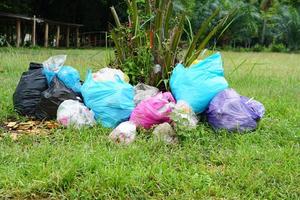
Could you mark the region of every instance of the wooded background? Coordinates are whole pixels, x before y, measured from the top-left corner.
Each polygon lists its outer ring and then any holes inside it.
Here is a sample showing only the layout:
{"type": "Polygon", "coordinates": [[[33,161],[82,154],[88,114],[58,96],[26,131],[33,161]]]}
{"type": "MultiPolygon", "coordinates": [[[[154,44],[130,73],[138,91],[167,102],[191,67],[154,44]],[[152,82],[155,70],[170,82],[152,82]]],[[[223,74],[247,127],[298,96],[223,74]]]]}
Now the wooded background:
{"type": "MultiPolygon", "coordinates": [[[[239,47],[248,48],[256,48],[267,47],[271,45],[276,45],[280,48],[286,48],[290,50],[300,50],[300,0],[174,0],[174,4],[178,7],[178,10],[183,10],[188,13],[193,29],[196,30],[199,26],[217,7],[221,7],[222,11],[220,14],[219,19],[228,12],[233,9],[238,8],[236,20],[232,23],[230,27],[222,37],[218,44],[224,46],[235,48],[239,47]]],[[[27,15],[31,16],[35,15],[42,18],[73,23],[84,24],[82,31],[103,31],[109,29],[109,24],[113,22],[109,7],[114,5],[122,19],[125,20],[127,14],[125,1],[111,0],[47,0],[1,0],[0,5],[0,11],[27,15]]],[[[142,4],[143,0],[139,0],[142,4]]]]}

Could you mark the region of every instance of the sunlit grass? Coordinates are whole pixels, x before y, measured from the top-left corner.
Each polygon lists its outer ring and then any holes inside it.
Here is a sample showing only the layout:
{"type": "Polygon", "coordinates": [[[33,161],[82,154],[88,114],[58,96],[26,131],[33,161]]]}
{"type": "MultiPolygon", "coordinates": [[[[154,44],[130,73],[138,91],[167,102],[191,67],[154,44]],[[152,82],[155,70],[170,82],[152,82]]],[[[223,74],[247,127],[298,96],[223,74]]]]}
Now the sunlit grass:
{"type": "MultiPolygon", "coordinates": [[[[300,54],[260,53],[243,53],[223,52],[226,76],[231,86],[243,95],[256,98],[265,105],[267,112],[258,129],[254,132],[242,135],[238,134],[215,133],[205,124],[200,124],[197,130],[184,134],[178,145],[169,146],[153,141],[151,137],[140,134],[135,143],[127,147],[115,145],[109,142],[107,136],[111,130],[98,127],[79,131],[71,129],[54,131],[50,136],[25,136],[15,142],[6,137],[0,141],[0,198],[12,198],[21,199],[26,198],[39,199],[43,198],[68,199],[199,199],[300,199],[300,193],[299,185],[300,179],[300,148],[299,144],[300,130],[300,54]]],[[[22,73],[31,61],[40,62],[55,54],[68,54],[67,65],[71,65],[79,70],[84,81],[86,71],[89,67],[95,69],[105,66],[108,61],[107,53],[103,50],[92,50],[0,49],[0,81],[1,85],[0,96],[0,123],[11,117],[16,117],[12,103],[12,95],[22,73]]]]}

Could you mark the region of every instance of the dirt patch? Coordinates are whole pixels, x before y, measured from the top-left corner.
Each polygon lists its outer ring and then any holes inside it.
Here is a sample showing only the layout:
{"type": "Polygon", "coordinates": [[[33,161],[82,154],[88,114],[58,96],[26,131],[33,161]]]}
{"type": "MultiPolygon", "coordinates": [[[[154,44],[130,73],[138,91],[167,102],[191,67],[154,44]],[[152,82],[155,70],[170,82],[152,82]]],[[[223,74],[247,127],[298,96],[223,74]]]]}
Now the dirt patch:
{"type": "Polygon", "coordinates": [[[47,135],[49,134],[51,130],[59,128],[60,126],[57,122],[53,121],[35,121],[31,120],[29,121],[23,122],[13,121],[5,122],[1,125],[2,133],[0,137],[2,136],[9,135],[13,140],[17,140],[19,136],[26,135],[47,135]]]}

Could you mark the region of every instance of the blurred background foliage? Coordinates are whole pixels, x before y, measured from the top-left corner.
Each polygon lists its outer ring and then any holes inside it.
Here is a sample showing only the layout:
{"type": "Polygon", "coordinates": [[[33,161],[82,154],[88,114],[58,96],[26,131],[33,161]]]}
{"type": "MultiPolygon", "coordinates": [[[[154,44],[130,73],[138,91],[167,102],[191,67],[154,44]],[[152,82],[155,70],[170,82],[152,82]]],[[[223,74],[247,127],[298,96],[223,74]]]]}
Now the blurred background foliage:
{"type": "MultiPolygon", "coordinates": [[[[235,49],[248,48],[258,52],[268,48],[275,51],[279,50],[292,51],[299,50],[300,46],[300,0],[174,0],[175,9],[182,10],[184,9],[189,17],[191,23],[192,29],[196,32],[202,22],[209,17],[216,8],[220,8],[222,10],[212,23],[215,24],[232,9],[238,8],[237,17],[227,30],[217,42],[218,47],[235,49]]],[[[85,25],[82,31],[88,31],[109,30],[114,21],[110,11],[109,7],[113,5],[122,21],[126,20],[127,16],[127,4],[125,0],[118,1],[118,0],[48,0],[1,0],[0,5],[0,11],[29,15],[30,16],[34,15],[45,18],[75,23],[81,23],[85,25]]]]}

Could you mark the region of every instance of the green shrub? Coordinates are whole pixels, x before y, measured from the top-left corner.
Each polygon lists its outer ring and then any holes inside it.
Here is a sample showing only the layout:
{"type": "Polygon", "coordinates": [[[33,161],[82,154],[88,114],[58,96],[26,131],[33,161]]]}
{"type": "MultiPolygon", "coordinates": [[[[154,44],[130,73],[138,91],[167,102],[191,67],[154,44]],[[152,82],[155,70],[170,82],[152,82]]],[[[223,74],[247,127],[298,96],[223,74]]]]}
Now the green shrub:
{"type": "Polygon", "coordinates": [[[143,1],[131,0],[127,0],[129,19],[128,23],[121,23],[115,8],[111,7],[112,14],[114,18],[116,26],[111,32],[111,37],[115,45],[116,62],[114,62],[114,66],[127,73],[132,84],[136,84],[142,82],[157,87],[162,90],[168,90],[169,84],[168,84],[171,72],[177,63],[182,60],[184,65],[188,66],[200,55],[212,38],[225,24],[229,17],[229,13],[215,25],[211,25],[212,20],[218,15],[220,9],[216,9],[210,17],[204,21],[195,35],[191,29],[191,24],[184,10],[175,10],[176,6],[172,0],[143,1]],[[182,52],[182,46],[184,39],[182,36],[185,31],[188,35],[189,43],[185,56],[178,53],[182,52]],[[153,66],[160,66],[161,71],[154,73],[153,66]],[[185,30],[185,23],[187,23],[190,30],[185,30]]]}
{"type": "Polygon", "coordinates": [[[259,44],[255,44],[252,48],[252,51],[257,52],[261,52],[265,50],[263,46],[259,44]]]}
{"type": "Polygon", "coordinates": [[[7,43],[6,36],[2,35],[0,35],[0,47],[7,46],[7,43]]]}
{"type": "Polygon", "coordinates": [[[270,47],[271,51],[276,52],[286,52],[287,50],[286,46],[283,44],[282,43],[278,44],[277,44],[274,43],[270,45],[270,47]]]}

